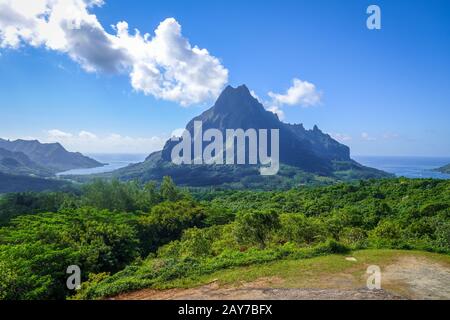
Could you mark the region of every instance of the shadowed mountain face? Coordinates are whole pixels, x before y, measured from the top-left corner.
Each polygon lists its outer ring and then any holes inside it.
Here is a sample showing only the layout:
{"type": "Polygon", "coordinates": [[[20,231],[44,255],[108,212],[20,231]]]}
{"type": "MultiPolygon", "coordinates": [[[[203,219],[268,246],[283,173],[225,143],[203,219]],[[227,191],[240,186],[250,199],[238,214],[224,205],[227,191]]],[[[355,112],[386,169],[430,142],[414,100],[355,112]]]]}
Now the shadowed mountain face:
{"type": "MultiPolygon", "coordinates": [[[[332,161],[350,161],[350,151],[348,147],[341,144],[322,132],[315,126],[313,130],[305,130],[302,125],[292,125],[281,122],[275,114],[266,110],[261,103],[252,96],[246,85],[235,88],[228,86],[220,96],[214,106],[189,122],[186,128],[193,137],[195,121],[202,121],[203,130],[212,129],[219,129],[225,137],[226,129],[269,129],[279,129],[280,135],[280,162],[287,165],[293,166],[308,172],[326,175],[333,171],[332,161]]],[[[167,161],[171,161],[171,149],[179,142],[168,141],[163,149],[162,158],[167,161]]],[[[207,144],[202,146],[205,148],[207,144]]]]}
{"type": "MultiPolygon", "coordinates": [[[[27,166],[26,163],[33,168],[38,167],[44,168],[49,172],[55,173],[80,168],[91,168],[101,166],[103,165],[97,161],[90,158],[86,157],[79,153],[74,153],[66,151],[59,143],[43,144],[36,140],[31,141],[21,140],[12,141],[0,139],[0,148],[11,153],[5,162],[10,166],[19,165],[19,164],[27,166]],[[10,155],[15,155],[14,157],[10,155]]],[[[5,172],[9,174],[14,172],[5,172]]]]}
{"type": "Polygon", "coordinates": [[[51,191],[72,190],[70,183],[54,179],[50,179],[30,176],[25,175],[7,174],[0,172],[0,195],[4,193],[23,192],[34,192],[51,191]]]}
{"type": "MultiPolygon", "coordinates": [[[[177,184],[194,187],[203,187],[218,186],[226,188],[245,188],[270,190],[280,188],[285,189],[304,184],[326,184],[334,182],[372,178],[389,177],[386,173],[375,169],[364,167],[351,159],[349,148],[341,144],[319,130],[317,126],[310,130],[306,130],[301,124],[293,125],[281,122],[275,114],[266,110],[250,93],[246,86],[241,86],[237,88],[227,87],[218,99],[214,106],[189,122],[186,128],[194,137],[194,121],[201,121],[203,130],[214,129],[220,130],[225,138],[227,129],[278,129],[280,134],[280,170],[276,176],[262,176],[256,165],[176,165],[172,163],[171,155],[173,147],[179,142],[168,140],[163,149],[150,155],[144,162],[132,165],[109,173],[75,178],[80,181],[84,181],[94,178],[116,178],[122,180],[138,180],[144,182],[155,180],[159,181],[165,176],[171,176],[177,184]]],[[[203,149],[209,144],[203,143],[203,149]]]]}
{"type": "Polygon", "coordinates": [[[45,168],[37,164],[31,160],[24,153],[20,152],[14,152],[0,148],[0,172],[3,172],[18,175],[28,175],[47,176],[51,176],[52,174],[51,170],[45,168]]]}

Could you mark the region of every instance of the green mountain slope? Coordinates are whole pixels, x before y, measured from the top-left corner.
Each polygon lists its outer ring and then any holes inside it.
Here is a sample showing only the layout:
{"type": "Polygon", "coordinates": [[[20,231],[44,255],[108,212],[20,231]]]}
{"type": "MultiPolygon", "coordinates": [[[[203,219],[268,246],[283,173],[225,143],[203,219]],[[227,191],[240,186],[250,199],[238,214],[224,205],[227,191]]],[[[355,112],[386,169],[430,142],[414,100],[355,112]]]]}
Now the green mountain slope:
{"type": "Polygon", "coordinates": [[[26,176],[15,175],[5,174],[0,172],[0,194],[4,193],[21,192],[28,192],[55,191],[60,190],[65,188],[69,188],[69,183],[67,182],[50,179],[26,176]]]}
{"type": "Polygon", "coordinates": [[[31,141],[21,140],[12,141],[0,139],[0,148],[13,152],[20,152],[24,154],[32,161],[38,165],[48,169],[55,173],[74,169],[98,167],[104,165],[99,162],[88,157],[84,156],[80,153],[69,152],[58,143],[44,144],[36,140],[31,141]]]}
{"type": "Polygon", "coordinates": [[[0,148],[0,172],[18,175],[24,175],[47,176],[52,176],[52,171],[41,166],[30,160],[28,156],[21,152],[14,152],[0,148]]]}

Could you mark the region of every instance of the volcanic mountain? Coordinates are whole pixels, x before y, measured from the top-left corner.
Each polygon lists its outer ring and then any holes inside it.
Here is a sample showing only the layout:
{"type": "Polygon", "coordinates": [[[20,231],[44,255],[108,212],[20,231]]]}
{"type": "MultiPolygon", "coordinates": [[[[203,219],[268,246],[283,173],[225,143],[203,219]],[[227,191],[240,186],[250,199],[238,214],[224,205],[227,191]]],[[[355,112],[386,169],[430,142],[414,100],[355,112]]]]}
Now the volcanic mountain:
{"type": "Polygon", "coordinates": [[[162,151],[153,153],[142,163],[135,164],[102,176],[113,177],[123,180],[129,180],[136,179],[141,181],[158,180],[167,175],[172,177],[176,183],[189,186],[220,186],[269,188],[295,185],[313,182],[331,182],[337,180],[347,180],[363,178],[375,178],[388,176],[388,174],[378,170],[362,166],[350,158],[350,149],[323,132],[316,126],[311,130],[306,130],[302,124],[289,124],[281,122],[275,114],[266,110],[262,104],[252,96],[248,88],[244,85],[235,88],[228,86],[219,97],[214,106],[189,122],[185,128],[194,136],[194,121],[202,121],[203,130],[212,129],[219,129],[225,137],[226,129],[279,129],[280,141],[279,145],[281,168],[277,176],[269,177],[262,177],[256,165],[176,165],[171,162],[171,155],[173,147],[179,142],[170,140],[166,143],[162,151]]]}
{"type": "MultiPolygon", "coordinates": [[[[280,135],[280,162],[289,165],[311,172],[325,175],[332,173],[332,160],[350,161],[350,149],[334,140],[329,135],[323,134],[316,125],[313,130],[307,132],[302,125],[292,125],[281,122],[275,114],[266,110],[261,103],[251,95],[249,89],[244,85],[235,89],[229,86],[222,93],[213,107],[189,122],[186,128],[194,137],[194,121],[202,122],[203,130],[212,129],[219,129],[225,137],[225,129],[279,129],[280,135]]],[[[178,143],[168,140],[162,152],[162,158],[167,161],[171,161],[171,152],[174,145],[178,143]]]]}

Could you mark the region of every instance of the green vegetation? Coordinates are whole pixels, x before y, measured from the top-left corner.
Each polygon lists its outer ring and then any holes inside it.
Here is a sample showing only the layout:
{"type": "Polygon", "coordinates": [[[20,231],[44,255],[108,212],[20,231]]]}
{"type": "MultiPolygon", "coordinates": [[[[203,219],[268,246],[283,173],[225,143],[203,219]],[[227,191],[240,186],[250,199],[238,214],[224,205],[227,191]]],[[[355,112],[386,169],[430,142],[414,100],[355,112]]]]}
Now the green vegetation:
{"type": "Polygon", "coordinates": [[[0,200],[0,259],[0,299],[58,299],[71,298],[96,299],[146,287],[165,288],[184,283],[201,282],[220,272],[232,272],[237,266],[267,271],[267,264],[347,253],[351,250],[368,249],[404,249],[450,254],[450,181],[394,179],[374,180],[320,187],[302,187],[286,191],[261,192],[245,191],[182,190],[176,187],[170,178],[165,178],[160,184],[150,183],[142,186],[135,182],[128,183],[95,181],[75,193],[33,193],[4,195],[0,200]],[[80,266],[83,276],[82,289],[75,294],[66,289],[66,267],[76,264],[80,266]]]}
{"type": "Polygon", "coordinates": [[[373,179],[394,177],[390,174],[376,169],[363,166],[353,161],[333,161],[332,166],[332,173],[325,175],[315,174],[294,166],[287,165],[282,163],[278,174],[273,176],[262,176],[259,171],[259,166],[251,165],[176,165],[169,161],[165,161],[161,158],[162,152],[155,152],[147,158],[144,162],[131,165],[112,172],[91,175],[67,176],[65,178],[83,183],[88,183],[95,179],[116,179],[122,181],[139,181],[139,183],[145,183],[149,181],[160,181],[165,176],[173,176],[177,185],[192,188],[206,188],[211,187],[227,190],[236,190],[249,189],[255,191],[286,190],[302,186],[323,186],[341,182],[352,182],[364,179],[373,179]]]}
{"type": "Polygon", "coordinates": [[[46,178],[42,178],[30,176],[7,174],[0,172],[0,195],[2,194],[14,192],[20,192],[24,190],[37,192],[48,191],[62,191],[67,190],[74,189],[73,185],[66,181],[59,180],[46,178]]]}
{"type": "Polygon", "coordinates": [[[435,170],[442,173],[445,173],[450,174],[450,164],[447,165],[437,169],[435,170]]]}

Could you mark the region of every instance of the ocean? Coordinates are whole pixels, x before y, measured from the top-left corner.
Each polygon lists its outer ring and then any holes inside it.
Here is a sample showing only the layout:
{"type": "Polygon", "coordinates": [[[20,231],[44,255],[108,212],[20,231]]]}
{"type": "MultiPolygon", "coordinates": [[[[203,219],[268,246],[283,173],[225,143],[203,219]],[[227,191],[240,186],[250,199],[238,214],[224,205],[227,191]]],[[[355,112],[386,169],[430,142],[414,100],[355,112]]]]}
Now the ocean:
{"type": "MultiPolygon", "coordinates": [[[[378,169],[400,176],[410,178],[427,178],[450,179],[450,175],[433,171],[431,170],[450,163],[450,157],[405,157],[383,156],[354,156],[353,159],[364,165],[378,169]]],[[[58,175],[84,175],[109,172],[125,167],[131,164],[144,161],[148,154],[89,154],[87,155],[103,163],[107,163],[107,165],[99,168],[83,169],[69,170],[58,175]]]]}
{"type": "Polygon", "coordinates": [[[432,171],[434,169],[441,167],[450,163],[450,157],[409,157],[387,156],[354,156],[353,159],[366,166],[375,168],[390,173],[394,174],[399,177],[416,178],[427,178],[446,179],[450,179],[450,175],[432,171]]]}

